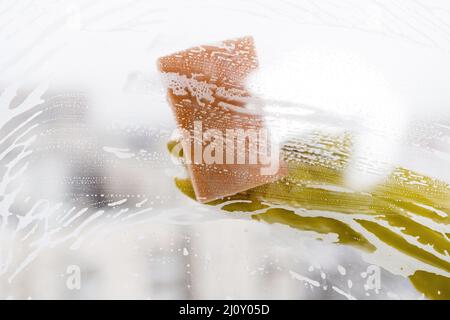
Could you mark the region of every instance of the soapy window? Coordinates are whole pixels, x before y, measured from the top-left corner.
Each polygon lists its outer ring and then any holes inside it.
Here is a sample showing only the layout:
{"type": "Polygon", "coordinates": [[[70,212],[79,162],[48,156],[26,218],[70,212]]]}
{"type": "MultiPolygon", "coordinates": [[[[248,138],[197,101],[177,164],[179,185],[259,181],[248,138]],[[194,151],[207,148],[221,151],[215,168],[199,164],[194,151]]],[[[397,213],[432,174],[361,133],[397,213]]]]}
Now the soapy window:
{"type": "MultiPolygon", "coordinates": [[[[302,299],[383,299],[450,298],[450,187],[450,121],[448,87],[450,81],[448,5],[424,2],[391,4],[368,1],[324,1],[317,5],[307,1],[290,2],[116,1],[30,2],[13,0],[0,3],[0,175],[0,298],[25,299],[131,298],[172,299],[302,299]],[[242,88],[226,91],[224,109],[236,111],[237,107],[247,106],[249,113],[260,111],[288,169],[286,176],[212,202],[199,203],[187,169],[176,121],[157,62],[159,58],[202,45],[218,46],[224,40],[253,36],[258,66],[245,80],[245,95],[242,88]]],[[[209,89],[206,76],[197,74],[169,89],[187,97],[194,81],[203,82],[202,98],[209,89]]],[[[206,108],[213,96],[203,99],[205,117],[219,117],[206,108]]]]}

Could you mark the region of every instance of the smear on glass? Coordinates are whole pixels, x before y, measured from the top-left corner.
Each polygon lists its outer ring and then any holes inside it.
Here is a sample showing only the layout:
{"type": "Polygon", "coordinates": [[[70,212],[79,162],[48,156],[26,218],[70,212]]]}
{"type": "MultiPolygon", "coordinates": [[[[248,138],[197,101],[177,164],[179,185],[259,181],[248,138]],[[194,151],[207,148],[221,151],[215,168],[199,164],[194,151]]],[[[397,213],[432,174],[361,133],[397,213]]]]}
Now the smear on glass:
{"type": "MultiPolygon", "coordinates": [[[[286,143],[283,148],[284,159],[288,165],[288,176],[278,181],[254,188],[230,197],[207,203],[229,213],[238,212],[247,213],[255,220],[271,224],[277,223],[303,231],[313,231],[319,234],[337,234],[337,243],[353,246],[363,251],[370,260],[391,271],[408,277],[417,289],[431,299],[448,299],[450,295],[450,230],[448,226],[450,222],[450,186],[446,183],[404,168],[396,168],[386,180],[370,192],[359,192],[347,188],[344,183],[344,173],[351,150],[351,135],[331,136],[315,133],[306,138],[286,143]],[[392,262],[405,255],[410,258],[405,265],[398,267],[392,262]]],[[[182,192],[193,199],[194,195],[190,180],[176,178],[175,183],[182,192]]],[[[169,150],[174,150],[175,141],[168,144],[169,150]]]]}

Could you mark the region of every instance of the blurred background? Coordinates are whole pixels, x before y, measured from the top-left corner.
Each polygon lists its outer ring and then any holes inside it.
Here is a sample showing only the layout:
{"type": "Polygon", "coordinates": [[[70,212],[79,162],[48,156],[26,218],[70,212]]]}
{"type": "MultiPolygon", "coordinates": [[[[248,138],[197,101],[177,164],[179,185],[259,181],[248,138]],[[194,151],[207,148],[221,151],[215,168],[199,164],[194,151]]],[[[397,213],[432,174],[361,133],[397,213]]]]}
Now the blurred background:
{"type": "MultiPolygon", "coordinates": [[[[184,174],[184,168],[171,159],[166,147],[176,126],[155,66],[158,57],[192,46],[250,34],[254,36],[263,61],[281,60],[278,54],[299,44],[316,59],[318,51],[335,58],[305,71],[305,78],[295,78],[306,86],[321,83],[320,89],[289,97],[299,102],[328,107],[321,112],[335,116],[334,124],[348,125],[349,117],[357,112],[373,125],[396,117],[406,121],[388,121],[403,133],[387,130],[395,142],[392,147],[399,155],[388,159],[449,182],[450,138],[449,93],[450,5],[444,1],[282,1],[276,4],[269,1],[230,1],[213,3],[200,1],[2,1],[0,5],[0,222],[0,299],[107,299],[114,298],[163,299],[417,299],[424,298],[398,269],[407,258],[394,256],[386,248],[385,257],[393,267],[388,270],[379,266],[376,259],[353,248],[332,244],[335,234],[324,235],[254,221],[243,213],[228,213],[192,201],[176,189],[173,178],[184,174]],[[339,105],[328,103],[338,98],[329,89],[343,80],[339,77],[326,81],[327,68],[337,60],[340,70],[357,70],[356,75],[339,87],[339,105]],[[395,103],[366,114],[356,109],[392,98],[395,91],[395,103]],[[366,93],[364,89],[379,81],[384,85],[366,93]],[[355,91],[361,93],[356,100],[347,98],[355,91]],[[281,33],[285,39],[273,42],[281,33]]],[[[307,125],[325,127],[330,118],[320,118],[307,125]]],[[[384,145],[387,140],[383,136],[376,143],[384,145]]],[[[283,68],[293,70],[284,62],[283,68]]]]}

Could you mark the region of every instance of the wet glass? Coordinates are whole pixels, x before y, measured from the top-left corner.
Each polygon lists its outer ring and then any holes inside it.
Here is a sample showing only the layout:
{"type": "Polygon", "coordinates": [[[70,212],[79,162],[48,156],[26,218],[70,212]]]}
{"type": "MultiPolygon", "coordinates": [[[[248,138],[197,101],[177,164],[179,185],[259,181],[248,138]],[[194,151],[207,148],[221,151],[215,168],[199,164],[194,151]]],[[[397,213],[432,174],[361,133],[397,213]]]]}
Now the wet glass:
{"type": "Polygon", "coordinates": [[[231,1],[210,3],[205,1],[74,1],[61,3],[52,1],[0,1],[0,185],[0,298],[29,298],[250,299],[393,299],[448,298],[450,294],[449,222],[450,202],[450,121],[448,87],[450,80],[449,4],[438,1],[401,2],[331,1],[304,1],[231,1]],[[176,119],[167,98],[168,88],[157,66],[158,59],[189,48],[205,45],[218,46],[223,40],[253,37],[258,66],[244,79],[246,106],[257,106],[288,170],[284,177],[214,201],[198,201],[183,161],[176,119]]]}

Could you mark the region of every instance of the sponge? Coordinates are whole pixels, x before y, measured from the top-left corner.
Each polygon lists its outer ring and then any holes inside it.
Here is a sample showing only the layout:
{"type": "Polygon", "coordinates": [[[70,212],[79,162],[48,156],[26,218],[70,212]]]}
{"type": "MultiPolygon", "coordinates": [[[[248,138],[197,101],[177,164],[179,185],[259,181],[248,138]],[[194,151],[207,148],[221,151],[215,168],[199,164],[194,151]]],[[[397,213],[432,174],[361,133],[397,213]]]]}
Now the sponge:
{"type": "Polygon", "coordinates": [[[266,183],[272,182],[279,179],[287,174],[287,168],[269,140],[270,136],[265,127],[263,116],[255,110],[253,101],[245,87],[245,81],[248,75],[259,66],[252,36],[224,41],[215,45],[205,45],[189,49],[163,57],[158,60],[158,67],[167,89],[168,101],[174,112],[177,123],[182,132],[182,143],[185,160],[197,200],[201,202],[207,202],[235,194],[266,183]]]}

